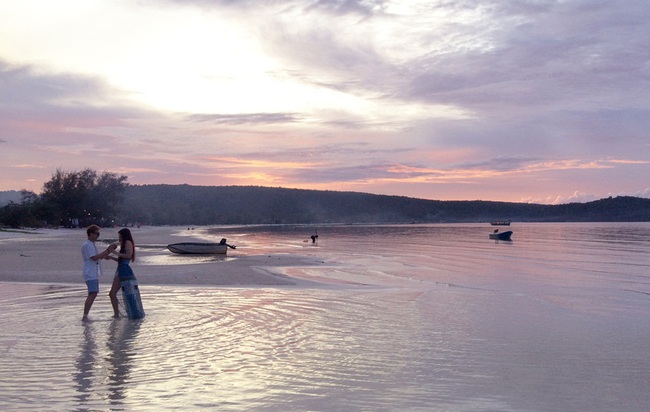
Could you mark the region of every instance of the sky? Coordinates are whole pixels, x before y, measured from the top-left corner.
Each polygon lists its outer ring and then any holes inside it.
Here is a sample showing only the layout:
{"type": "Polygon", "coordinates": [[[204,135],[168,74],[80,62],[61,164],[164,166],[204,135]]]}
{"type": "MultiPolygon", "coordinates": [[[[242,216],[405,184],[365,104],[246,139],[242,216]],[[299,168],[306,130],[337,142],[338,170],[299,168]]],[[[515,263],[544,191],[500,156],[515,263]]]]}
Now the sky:
{"type": "Polygon", "coordinates": [[[440,200],[486,200],[551,204],[589,201],[622,194],[650,198],[650,2],[635,0],[412,0],[235,0],[0,0],[0,191],[26,189],[38,193],[57,170],[78,171],[88,168],[126,175],[130,184],[244,185],[361,192],[440,200]]]}

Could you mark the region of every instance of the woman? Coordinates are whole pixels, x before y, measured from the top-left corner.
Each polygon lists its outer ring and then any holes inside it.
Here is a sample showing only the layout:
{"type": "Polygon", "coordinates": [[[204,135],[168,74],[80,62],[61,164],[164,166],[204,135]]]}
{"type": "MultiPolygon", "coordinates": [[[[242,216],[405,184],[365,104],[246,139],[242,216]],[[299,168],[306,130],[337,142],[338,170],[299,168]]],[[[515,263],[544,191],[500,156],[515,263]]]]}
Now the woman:
{"type": "Polygon", "coordinates": [[[124,298],[124,302],[128,316],[131,318],[140,318],[144,316],[137,281],[129,263],[135,261],[135,245],[130,229],[124,228],[118,232],[120,250],[114,253],[112,259],[117,261],[118,265],[109,295],[114,312],[114,317],[119,317],[117,293],[122,287],[124,298]]]}

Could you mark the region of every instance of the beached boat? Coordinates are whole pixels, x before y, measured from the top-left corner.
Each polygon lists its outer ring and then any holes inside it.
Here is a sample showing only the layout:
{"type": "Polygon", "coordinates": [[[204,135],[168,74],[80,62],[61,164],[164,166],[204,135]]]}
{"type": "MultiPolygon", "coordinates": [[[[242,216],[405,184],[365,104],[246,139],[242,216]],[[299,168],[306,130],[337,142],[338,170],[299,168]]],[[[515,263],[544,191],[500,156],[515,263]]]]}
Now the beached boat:
{"type": "Polygon", "coordinates": [[[493,233],[490,233],[489,236],[490,239],[499,240],[511,240],[512,231],[500,232],[499,233],[498,230],[493,233]]]}
{"type": "Polygon", "coordinates": [[[511,222],[510,220],[506,221],[494,221],[490,222],[491,225],[496,226],[508,226],[512,223],[511,222]]]}
{"type": "Polygon", "coordinates": [[[181,254],[226,254],[229,247],[233,249],[236,247],[229,245],[223,241],[219,243],[184,242],[180,243],[170,244],[167,247],[171,252],[181,254]]]}

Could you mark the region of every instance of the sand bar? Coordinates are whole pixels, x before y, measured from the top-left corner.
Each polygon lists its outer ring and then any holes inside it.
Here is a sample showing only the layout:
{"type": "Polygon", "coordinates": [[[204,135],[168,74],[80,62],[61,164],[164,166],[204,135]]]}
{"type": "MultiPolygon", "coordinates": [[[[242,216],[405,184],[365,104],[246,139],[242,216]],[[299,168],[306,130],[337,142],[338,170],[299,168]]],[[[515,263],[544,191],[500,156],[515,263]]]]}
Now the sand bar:
{"type": "MultiPolygon", "coordinates": [[[[190,241],[205,241],[201,236],[201,231],[191,231],[178,227],[143,227],[131,229],[136,243],[137,259],[132,266],[141,284],[162,285],[262,286],[307,286],[316,284],[308,280],[285,275],[289,268],[294,274],[296,268],[324,265],[324,261],[312,257],[287,254],[258,254],[254,251],[229,250],[227,257],[218,255],[202,256],[176,255],[166,249],[166,244],[190,241]]],[[[0,282],[57,283],[83,283],[81,272],[82,266],[80,248],[86,237],[84,229],[44,229],[40,230],[0,231],[0,282]]],[[[117,232],[120,228],[104,228],[97,245],[100,251],[110,243],[117,240],[117,232]]],[[[103,261],[100,282],[105,284],[111,281],[116,265],[114,261],[103,261]]]]}

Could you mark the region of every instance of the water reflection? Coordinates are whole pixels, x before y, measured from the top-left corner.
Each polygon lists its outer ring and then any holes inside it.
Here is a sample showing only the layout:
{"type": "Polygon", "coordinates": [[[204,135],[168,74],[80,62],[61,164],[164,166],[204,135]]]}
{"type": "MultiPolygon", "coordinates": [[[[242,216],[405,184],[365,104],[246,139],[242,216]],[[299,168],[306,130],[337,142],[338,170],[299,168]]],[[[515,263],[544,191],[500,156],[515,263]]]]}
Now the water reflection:
{"type": "Polygon", "coordinates": [[[105,323],[99,322],[84,322],[83,337],[75,363],[76,369],[74,376],[75,397],[79,411],[96,410],[98,401],[102,405],[107,399],[111,407],[123,407],[128,394],[130,371],[134,361],[135,353],[133,347],[143,320],[130,320],[121,318],[112,320],[107,330],[103,330],[105,323]],[[106,343],[104,348],[99,344],[105,337],[106,343]]]}
{"type": "Polygon", "coordinates": [[[133,349],[133,344],[138,334],[141,325],[144,320],[114,319],[109,328],[109,334],[106,345],[108,350],[107,356],[108,366],[109,397],[111,406],[119,406],[123,404],[128,388],[129,375],[132,363],[134,359],[135,353],[133,349]]]}
{"type": "Polygon", "coordinates": [[[75,365],[77,370],[74,376],[76,393],[75,396],[80,407],[82,407],[88,404],[90,400],[96,361],[98,354],[94,326],[91,322],[84,322],[83,338],[80,345],[79,356],[77,357],[75,365]]]}
{"type": "MultiPolygon", "coordinates": [[[[338,264],[288,268],[287,272],[341,281],[342,286],[317,288],[170,286],[148,286],[146,321],[111,320],[108,302],[99,302],[93,313],[101,320],[83,324],[68,321],[78,317],[81,287],[42,290],[32,286],[0,284],[0,410],[241,410],[531,410],[554,410],[627,411],[646,410],[650,400],[647,394],[650,324],[647,320],[650,229],[648,224],[616,230],[613,225],[517,224],[515,243],[496,245],[487,239],[485,225],[442,228],[386,229],[373,235],[371,229],[341,228],[342,235],[319,229],[319,248],[303,248],[299,252],[338,264]],[[598,237],[609,228],[609,234],[634,236],[633,243],[611,243],[598,237]]],[[[294,245],[304,245],[303,229],[297,234],[255,236],[261,248],[291,252],[294,245]]]]}
{"type": "Polygon", "coordinates": [[[205,264],[203,263],[222,262],[232,260],[232,258],[225,255],[180,255],[168,253],[159,254],[148,256],[142,256],[138,258],[138,263],[142,265],[159,265],[163,266],[182,265],[205,264]]]}

